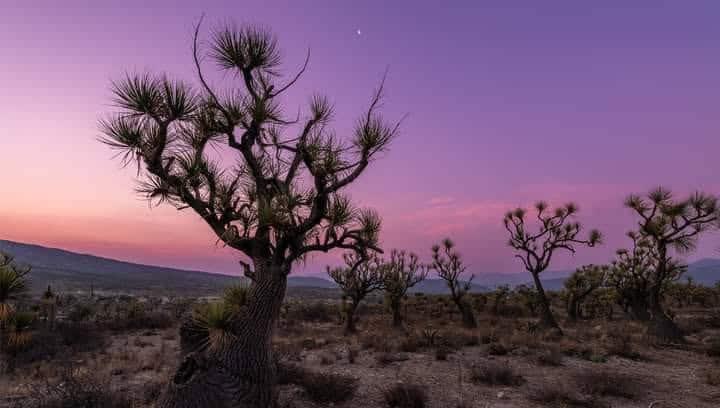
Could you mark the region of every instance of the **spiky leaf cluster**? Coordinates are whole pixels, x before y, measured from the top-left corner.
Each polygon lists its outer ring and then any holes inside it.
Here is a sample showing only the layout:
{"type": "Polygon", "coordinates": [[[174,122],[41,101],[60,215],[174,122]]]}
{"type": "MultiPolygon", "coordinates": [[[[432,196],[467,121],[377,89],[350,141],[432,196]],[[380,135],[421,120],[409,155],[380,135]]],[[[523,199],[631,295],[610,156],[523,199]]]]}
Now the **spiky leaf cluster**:
{"type": "Polygon", "coordinates": [[[521,259],[526,269],[533,273],[539,273],[547,269],[555,250],[560,249],[575,253],[577,245],[585,245],[591,247],[601,243],[602,236],[598,230],[591,230],[586,238],[579,238],[582,228],[581,223],[572,220],[578,211],[578,207],[573,202],[551,210],[546,202],[541,201],[535,204],[536,218],[539,227],[532,232],[528,226],[530,220],[526,209],[520,208],[507,212],[502,222],[511,236],[507,244],[517,251],[516,257],[521,259]]]}
{"type": "Polygon", "coordinates": [[[670,191],[659,186],[644,197],[637,195],[631,195],[625,200],[625,205],[636,213],[641,218],[638,222],[639,232],[652,240],[659,250],[664,247],[670,247],[681,253],[686,253],[695,249],[699,234],[718,226],[720,222],[720,210],[717,197],[698,192],[694,193],[684,200],[676,200],[670,191]]]}
{"type": "MultiPolygon", "coordinates": [[[[379,113],[383,84],[373,93],[369,108],[359,116],[352,137],[338,137],[330,126],[333,114],[332,104],[325,97],[313,96],[306,110],[295,118],[287,118],[281,108],[280,97],[301,77],[307,62],[296,76],[284,80],[279,70],[281,60],[276,38],[265,28],[227,26],[215,31],[206,50],[200,48],[198,24],[192,45],[198,85],[170,79],[163,75],[131,75],[112,84],[118,112],[101,121],[102,141],[119,152],[125,164],[136,163],[139,175],[139,193],[156,203],[168,203],[180,209],[189,208],[201,216],[223,243],[254,259],[263,258],[289,265],[314,251],[328,251],[335,248],[377,248],[380,219],[374,211],[356,208],[342,190],[360,176],[378,153],[385,151],[397,134],[398,125],[386,122],[379,113]],[[235,81],[222,91],[211,86],[204,74],[202,64],[205,56],[220,70],[229,73],[235,81]]],[[[245,268],[249,277],[254,278],[253,272],[245,268]]]]}
{"type": "Polygon", "coordinates": [[[597,289],[605,285],[610,269],[609,265],[591,265],[585,265],[577,269],[564,283],[564,289],[568,295],[577,299],[584,298],[597,289]]]}

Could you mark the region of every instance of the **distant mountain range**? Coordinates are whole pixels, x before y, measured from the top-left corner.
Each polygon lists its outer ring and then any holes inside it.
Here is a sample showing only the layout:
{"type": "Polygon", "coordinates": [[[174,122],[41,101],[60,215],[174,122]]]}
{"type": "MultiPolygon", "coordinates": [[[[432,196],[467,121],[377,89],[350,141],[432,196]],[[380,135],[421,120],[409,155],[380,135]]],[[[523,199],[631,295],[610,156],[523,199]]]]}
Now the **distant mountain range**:
{"type": "MultiPolygon", "coordinates": [[[[49,285],[58,290],[66,292],[82,291],[87,292],[92,289],[98,292],[127,293],[153,293],[180,294],[197,296],[216,295],[229,285],[238,282],[244,278],[207,272],[177,269],[132,263],[36,245],[0,240],[0,251],[11,254],[18,263],[32,266],[31,281],[32,289],[37,292],[43,290],[49,285]]],[[[337,285],[330,280],[317,277],[299,276],[292,276],[288,278],[289,295],[314,295],[308,289],[325,290],[327,294],[339,295],[337,285]]],[[[431,294],[448,293],[445,282],[438,279],[429,279],[417,285],[412,291],[431,294]]],[[[485,287],[473,285],[471,291],[487,291],[485,287]]]]}
{"type": "MultiPolygon", "coordinates": [[[[29,244],[0,240],[0,251],[12,254],[17,262],[33,266],[31,281],[34,292],[51,285],[58,290],[67,292],[91,290],[118,293],[160,293],[199,296],[218,294],[226,287],[244,278],[207,272],[178,269],[138,264],[29,244]]],[[[339,295],[335,282],[319,277],[291,276],[288,280],[289,296],[339,295]]],[[[513,286],[530,282],[529,274],[525,273],[486,273],[477,275],[471,288],[472,292],[485,292],[499,285],[506,284],[513,286]]],[[[713,285],[720,279],[720,259],[704,259],[690,264],[686,276],[691,276],[698,284],[713,285]]],[[[428,294],[443,294],[448,292],[445,282],[439,279],[427,279],[413,288],[412,292],[422,292],[428,294]]],[[[572,271],[548,271],[543,274],[543,285],[550,290],[561,288],[572,271]]]]}

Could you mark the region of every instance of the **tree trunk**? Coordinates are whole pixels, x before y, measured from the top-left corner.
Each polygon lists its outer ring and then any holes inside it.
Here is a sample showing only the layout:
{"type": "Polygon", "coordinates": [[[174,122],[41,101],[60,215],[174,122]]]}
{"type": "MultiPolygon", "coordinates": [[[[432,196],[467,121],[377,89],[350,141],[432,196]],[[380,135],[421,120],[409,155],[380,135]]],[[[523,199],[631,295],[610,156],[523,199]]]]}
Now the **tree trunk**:
{"type": "Polygon", "coordinates": [[[644,299],[640,298],[636,298],[631,301],[630,306],[630,313],[633,318],[640,321],[650,321],[650,314],[648,308],[647,303],[644,299]]]}
{"type": "Polygon", "coordinates": [[[399,300],[391,299],[391,304],[390,304],[392,312],[393,318],[393,327],[397,328],[402,327],[402,319],[403,321],[401,310],[402,302],[399,300]]]}
{"type": "Polygon", "coordinates": [[[536,289],[538,293],[538,297],[540,305],[540,326],[546,328],[558,330],[561,335],[562,331],[560,328],[552,313],[548,299],[545,293],[541,282],[538,273],[532,273],[533,278],[536,289]]]}
{"type": "Polygon", "coordinates": [[[684,339],[682,331],[669,316],[668,317],[663,308],[659,294],[656,294],[650,297],[651,309],[651,315],[648,324],[648,332],[649,334],[665,341],[676,342],[682,342],[684,339]]]}
{"type": "Polygon", "coordinates": [[[570,295],[570,296],[567,302],[567,310],[568,318],[572,321],[576,321],[578,317],[577,310],[578,312],[578,304],[577,299],[574,295],[570,295]]]}
{"type": "Polygon", "coordinates": [[[270,408],[275,406],[277,397],[274,387],[276,374],[276,364],[272,356],[271,341],[273,329],[278,318],[285,293],[287,268],[267,263],[255,262],[256,281],[252,284],[246,310],[233,325],[230,336],[218,344],[213,344],[203,351],[191,352],[185,356],[174,377],[156,405],[159,408],[197,408],[206,407],[239,408],[270,408]]]}
{"type": "Polygon", "coordinates": [[[462,297],[458,298],[453,298],[456,304],[461,315],[462,319],[463,326],[466,328],[477,328],[477,323],[471,305],[465,301],[462,297]]]}
{"type": "Polygon", "coordinates": [[[355,318],[355,313],[359,304],[352,300],[351,301],[346,310],[345,323],[345,334],[351,334],[356,333],[355,318]]]}

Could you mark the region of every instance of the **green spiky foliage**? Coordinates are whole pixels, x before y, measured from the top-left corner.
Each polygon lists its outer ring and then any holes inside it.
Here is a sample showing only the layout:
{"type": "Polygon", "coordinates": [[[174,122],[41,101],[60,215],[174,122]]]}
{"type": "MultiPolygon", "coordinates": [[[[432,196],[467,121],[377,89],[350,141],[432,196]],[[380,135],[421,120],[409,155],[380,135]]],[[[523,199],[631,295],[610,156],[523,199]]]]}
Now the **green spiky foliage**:
{"type": "Polygon", "coordinates": [[[343,257],[345,265],[333,268],[327,266],[327,275],[341,288],[343,295],[343,299],[349,300],[349,302],[344,302],[343,307],[345,323],[345,334],[356,333],[356,322],[355,313],[359,305],[366,296],[375,291],[382,289],[384,278],[385,266],[380,258],[375,254],[367,255],[369,254],[354,252],[347,252],[343,257]]]}
{"type": "Polygon", "coordinates": [[[469,328],[473,328],[477,327],[477,322],[471,305],[468,301],[466,296],[472,286],[473,275],[465,281],[461,280],[462,274],[466,271],[466,267],[463,262],[460,253],[455,250],[455,245],[452,240],[446,238],[439,244],[432,246],[432,262],[430,267],[437,272],[439,277],[444,280],[450,291],[451,298],[456,305],[461,315],[464,327],[469,328]]]}
{"type": "Polygon", "coordinates": [[[503,219],[503,223],[510,236],[508,243],[516,252],[515,256],[521,260],[527,271],[531,273],[539,296],[541,311],[541,326],[552,328],[561,333],[560,328],[554,316],[540,279],[540,274],[548,268],[554,254],[560,250],[575,253],[576,247],[581,246],[593,247],[601,242],[601,233],[597,230],[591,230],[585,239],[580,237],[582,230],[581,224],[574,219],[578,211],[577,205],[570,203],[551,210],[546,202],[541,201],[535,204],[536,215],[535,220],[539,227],[534,231],[530,231],[528,224],[532,222],[526,209],[518,208],[507,213],[503,219]]]}
{"type": "Polygon", "coordinates": [[[387,303],[392,312],[393,318],[393,327],[402,327],[403,318],[401,309],[405,298],[409,289],[426,279],[429,269],[427,265],[422,264],[416,254],[398,250],[391,250],[390,259],[385,265],[383,284],[387,303]]]}
{"type": "Polygon", "coordinates": [[[673,341],[682,340],[682,332],[664,311],[662,303],[664,290],[669,282],[675,280],[684,269],[679,267],[679,263],[671,254],[683,255],[692,252],[696,247],[700,235],[709,230],[718,227],[720,220],[720,210],[717,197],[697,192],[684,199],[677,200],[670,191],[659,186],[645,196],[631,195],[626,200],[624,204],[638,216],[638,232],[652,250],[655,263],[648,290],[648,300],[651,317],[650,332],[658,337],[673,341]]]}
{"type": "Polygon", "coordinates": [[[112,83],[116,112],[100,121],[103,142],[118,152],[123,163],[136,165],[139,179],[138,192],[152,202],[195,212],[216,236],[219,243],[240,252],[244,273],[251,281],[246,312],[235,317],[231,329],[237,340],[215,354],[187,356],[168,392],[158,405],[164,407],[228,405],[243,401],[242,406],[263,407],[272,406],[277,395],[273,388],[275,372],[269,341],[280,313],[289,274],[294,266],[314,253],[336,250],[379,250],[380,217],[374,210],[357,208],[345,192],[388,147],[398,134],[399,122],[387,122],[380,113],[384,91],[384,78],[371,94],[369,105],[359,116],[350,135],[342,136],[332,129],[334,107],[326,96],[313,95],[295,117],[284,114],[296,109],[283,108],[286,92],[301,79],[308,60],[294,77],[282,75],[280,49],[275,35],[261,27],[227,25],[214,30],[207,44],[200,41],[200,24],[197,25],[193,41],[194,84],[159,74],[134,74],[112,83]],[[205,63],[214,63],[221,79],[210,82],[205,63]],[[222,392],[211,392],[220,377],[227,386],[222,392]]]}
{"type": "Polygon", "coordinates": [[[11,302],[17,299],[29,290],[29,278],[30,268],[23,268],[15,264],[11,256],[0,252],[0,326],[13,315],[14,308],[11,302]]]}
{"type": "Polygon", "coordinates": [[[510,296],[511,290],[509,285],[505,284],[496,287],[492,294],[492,300],[491,311],[493,315],[498,316],[508,300],[510,296]]]}
{"type": "Polygon", "coordinates": [[[604,285],[610,268],[608,265],[585,265],[577,269],[564,283],[564,292],[566,299],[566,304],[568,317],[573,320],[583,317],[583,304],[587,298],[604,285]]]}
{"type": "Polygon", "coordinates": [[[216,350],[228,344],[234,337],[232,330],[232,322],[236,313],[233,307],[222,301],[218,301],[199,305],[194,308],[191,318],[191,322],[183,327],[182,346],[183,350],[187,353],[209,350],[216,350]]]}
{"type": "Polygon", "coordinates": [[[14,312],[9,318],[7,322],[7,329],[5,335],[2,339],[3,343],[1,349],[11,354],[25,349],[30,343],[32,339],[32,326],[36,316],[32,313],[26,312],[14,312]]]}
{"type": "Polygon", "coordinates": [[[246,305],[248,301],[250,293],[250,286],[246,282],[242,282],[230,286],[226,288],[223,294],[223,303],[235,313],[240,313],[241,311],[246,305]]]}
{"type": "Polygon", "coordinates": [[[533,286],[526,284],[521,284],[516,286],[513,290],[513,294],[517,297],[522,305],[529,311],[532,316],[536,316],[539,299],[537,290],[533,286]]]}

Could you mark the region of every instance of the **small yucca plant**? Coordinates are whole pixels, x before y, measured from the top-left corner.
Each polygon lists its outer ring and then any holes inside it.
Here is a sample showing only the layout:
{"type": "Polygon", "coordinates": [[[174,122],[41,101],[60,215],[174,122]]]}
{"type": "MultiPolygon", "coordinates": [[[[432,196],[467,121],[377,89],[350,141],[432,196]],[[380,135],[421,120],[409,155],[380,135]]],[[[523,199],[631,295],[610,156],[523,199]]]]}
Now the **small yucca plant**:
{"type": "Polygon", "coordinates": [[[223,298],[223,303],[235,313],[239,313],[242,308],[247,304],[249,298],[250,290],[250,286],[243,282],[235,284],[227,288],[224,293],[223,298]]]}
{"type": "Polygon", "coordinates": [[[4,337],[5,347],[8,351],[18,351],[27,347],[30,343],[32,339],[31,327],[35,319],[35,314],[24,312],[14,312],[7,320],[7,325],[9,329],[4,337]]]}
{"type": "Polygon", "coordinates": [[[229,306],[224,302],[216,302],[200,305],[193,311],[191,321],[184,327],[183,342],[185,343],[183,348],[195,351],[217,348],[233,338],[234,336],[231,331],[231,326],[236,314],[231,306],[229,306]]]}
{"type": "Polygon", "coordinates": [[[16,299],[27,291],[29,287],[28,276],[29,268],[21,268],[13,263],[13,258],[6,254],[0,253],[0,326],[14,314],[14,310],[9,301],[16,299]]]}

